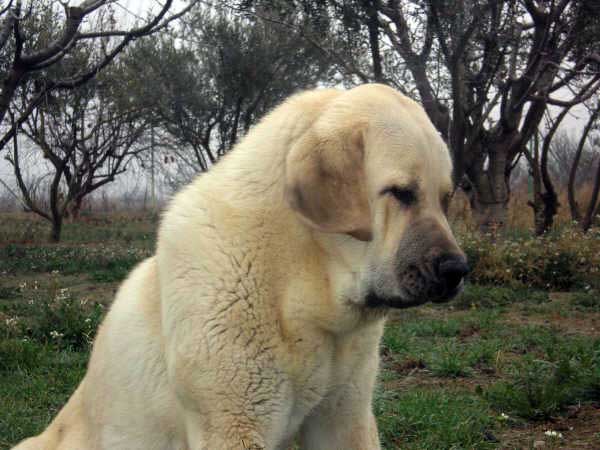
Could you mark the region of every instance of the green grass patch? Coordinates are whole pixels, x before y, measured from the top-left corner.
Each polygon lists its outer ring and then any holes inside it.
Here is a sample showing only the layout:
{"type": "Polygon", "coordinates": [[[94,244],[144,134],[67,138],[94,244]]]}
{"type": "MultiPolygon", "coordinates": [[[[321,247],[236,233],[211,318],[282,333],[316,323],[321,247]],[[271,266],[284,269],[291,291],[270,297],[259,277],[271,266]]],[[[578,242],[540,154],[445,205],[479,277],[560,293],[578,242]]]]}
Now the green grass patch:
{"type": "Polygon", "coordinates": [[[382,342],[383,353],[399,368],[424,368],[434,376],[451,378],[471,376],[476,371],[494,372],[498,353],[504,344],[495,336],[495,331],[499,326],[497,313],[489,310],[474,311],[457,314],[452,318],[440,319],[414,318],[389,324],[386,328],[382,342]]]}
{"type": "MultiPolygon", "coordinates": [[[[103,214],[91,215],[85,211],[77,221],[68,220],[64,222],[61,239],[65,243],[96,243],[120,241],[126,243],[154,243],[159,216],[153,213],[103,214]]],[[[0,242],[4,243],[33,244],[44,244],[48,242],[50,233],[50,223],[33,214],[13,213],[4,213],[0,221],[0,242]]]]}
{"type": "Polygon", "coordinates": [[[426,364],[431,370],[433,375],[441,377],[463,377],[473,375],[470,366],[472,362],[467,350],[462,346],[458,345],[454,339],[443,343],[430,354],[426,359],[426,364]]]}
{"type": "Polygon", "coordinates": [[[540,340],[535,340],[534,344],[541,352],[540,356],[528,355],[514,362],[510,370],[508,379],[495,383],[483,392],[484,396],[495,409],[531,420],[547,420],[559,414],[567,406],[586,401],[600,401],[600,340],[591,340],[579,337],[575,338],[563,337],[559,339],[554,335],[549,334],[540,340]]]}
{"type": "Polygon", "coordinates": [[[0,249],[0,272],[17,273],[48,273],[56,271],[66,275],[75,274],[90,274],[94,280],[111,282],[122,280],[138,262],[151,255],[151,249],[142,247],[96,246],[92,247],[80,246],[32,246],[17,244],[11,244],[0,249]]]}
{"type": "Polygon", "coordinates": [[[92,303],[72,297],[67,287],[48,292],[43,291],[25,301],[11,302],[8,307],[10,314],[0,325],[0,336],[7,338],[19,338],[30,339],[43,344],[52,344],[62,349],[77,350],[85,350],[90,347],[97,329],[104,315],[104,307],[96,303],[92,303]]]}
{"type": "Polygon", "coordinates": [[[494,427],[493,415],[485,401],[475,395],[466,392],[443,390],[418,390],[401,393],[379,390],[375,398],[375,410],[378,420],[380,433],[386,449],[418,449],[422,450],[437,449],[491,449],[496,447],[491,433],[494,427]]]}
{"type": "MultiPolygon", "coordinates": [[[[472,280],[483,284],[468,284],[463,294],[449,304],[427,306],[391,313],[382,341],[382,366],[374,406],[384,449],[470,449],[515,448],[511,442],[495,442],[495,434],[505,439],[499,427],[516,426],[527,428],[534,437],[540,420],[553,419],[575,403],[600,402],[600,341],[594,321],[600,312],[600,246],[597,232],[584,235],[566,229],[541,240],[518,234],[493,242],[471,236],[464,243],[474,269],[472,280]],[[570,293],[549,296],[550,290],[571,289],[570,293]],[[561,318],[570,317],[577,326],[567,328],[561,318]],[[499,418],[502,413],[510,415],[510,420],[499,418]]],[[[41,432],[72,393],[85,372],[91,341],[105,310],[90,299],[106,302],[115,284],[126,276],[133,266],[153,252],[156,218],[125,216],[86,217],[81,223],[65,223],[64,244],[46,244],[46,223],[16,217],[0,223],[0,259],[0,271],[11,280],[0,288],[0,448],[7,448],[23,438],[41,432]]],[[[564,448],[570,448],[569,435],[576,435],[576,431],[565,433],[564,448]]]]}
{"type": "Polygon", "coordinates": [[[20,339],[0,340],[0,448],[9,448],[24,438],[37,434],[44,429],[67,400],[84,375],[88,357],[87,352],[75,352],[57,349],[56,347],[31,341],[25,343],[20,339]]]}
{"type": "Polygon", "coordinates": [[[452,306],[458,309],[479,308],[485,308],[490,309],[502,307],[517,303],[538,304],[548,303],[550,300],[548,293],[540,290],[536,290],[525,288],[515,288],[487,285],[467,284],[463,293],[452,302],[452,306]]]}

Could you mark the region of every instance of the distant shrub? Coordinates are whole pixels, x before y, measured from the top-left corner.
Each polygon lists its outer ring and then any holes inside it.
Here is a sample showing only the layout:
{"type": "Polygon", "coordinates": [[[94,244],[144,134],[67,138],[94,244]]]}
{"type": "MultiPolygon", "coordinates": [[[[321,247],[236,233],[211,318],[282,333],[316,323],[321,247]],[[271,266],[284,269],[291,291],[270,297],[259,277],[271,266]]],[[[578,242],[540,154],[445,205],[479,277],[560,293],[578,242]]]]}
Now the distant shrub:
{"type": "Polygon", "coordinates": [[[494,241],[489,237],[474,233],[464,234],[459,237],[472,269],[470,280],[475,283],[501,286],[524,287],[539,289],[562,291],[587,287],[600,288],[600,230],[593,230],[587,233],[583,233],[576,229],[566,227],[561,230],[543,237],[525,237],[521,236],[494,241]]]}

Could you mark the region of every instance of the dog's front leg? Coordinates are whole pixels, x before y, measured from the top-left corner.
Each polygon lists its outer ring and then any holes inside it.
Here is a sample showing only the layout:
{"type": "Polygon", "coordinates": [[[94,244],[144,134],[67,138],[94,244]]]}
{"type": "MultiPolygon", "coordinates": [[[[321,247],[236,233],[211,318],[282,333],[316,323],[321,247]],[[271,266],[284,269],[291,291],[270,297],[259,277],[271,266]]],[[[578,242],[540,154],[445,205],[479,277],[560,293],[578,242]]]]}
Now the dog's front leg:
{"type": "Polygon", "coordinates": [[[371,411],[358,412],[354,413],[349,411],[339,410],[337,414],[330,414],[322,411],[311,416],[303,428],[301,435],[301,450],[381,450],[376,421],[371,411]]]}
{"type": "Polygon", "coordinates": [[[268,445],[263,435],[256,425],[236,414],[227,414],[220,417],[208,417],[202,414],[188,411],[185,418],[188,447],[189,450],[212,450],[216,449],[239,450],[263,450],[272,449],[268,445]]]}
{"type": "Polygon", "coordinates": [[[290,413],[289,399],[291,389],[272,364],[273,358],[267,351],[248,353],[248,349],[232,345],[220,358],[215,354],[205,358],[190,357],[188,352],[180,353],[172,367],[171,381],[182,413],[189,450],[247,450],[274,450],[286,437],[287,419],[290,413]]]}
{"type": "Polygon", "coordinates": [[[302,426],[300,437],[302,450],[381,450],[377,426],[372,410],[372,393],[375,383],[377,355],[374,351],[370,363],[365,362],[361,369],[356,370],[346,383],[340,384],[311,413],[302,426]]]}
{"type": "Polygon", "coordinates": [[[284,416],[275,401],[279,396],[274,392],[273,400],[262,395],[257,396],[252,391],[257,386],[245,385],[238,384],[242,392],[235,387],[230,386],[224,389],[220,388],[216,390],[212,389],[194,398],[192,392],[188,392],[187,397],[180,403],[183,407],[183,413],[189,450],[237,449],[244,450],[273,450],[277,448],[284,438],[285,430],[285,423],[284,416]]]}

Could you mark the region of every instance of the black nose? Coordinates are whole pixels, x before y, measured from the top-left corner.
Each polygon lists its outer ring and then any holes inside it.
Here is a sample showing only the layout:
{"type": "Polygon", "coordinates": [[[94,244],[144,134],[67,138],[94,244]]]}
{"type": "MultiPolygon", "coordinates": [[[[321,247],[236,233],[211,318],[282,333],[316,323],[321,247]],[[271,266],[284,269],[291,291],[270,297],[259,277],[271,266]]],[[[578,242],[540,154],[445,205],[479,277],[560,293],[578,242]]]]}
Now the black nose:
{"type": "Polygon", "coordinates": [[[449,254],[451,255],[446,254],[439,257],[437,261],[437,274],[443,284],[444,283],[447,292],[451,292],[457,289],[463,279],[468,273],[470,269],[465,258],[461,255],[449,254]]]}

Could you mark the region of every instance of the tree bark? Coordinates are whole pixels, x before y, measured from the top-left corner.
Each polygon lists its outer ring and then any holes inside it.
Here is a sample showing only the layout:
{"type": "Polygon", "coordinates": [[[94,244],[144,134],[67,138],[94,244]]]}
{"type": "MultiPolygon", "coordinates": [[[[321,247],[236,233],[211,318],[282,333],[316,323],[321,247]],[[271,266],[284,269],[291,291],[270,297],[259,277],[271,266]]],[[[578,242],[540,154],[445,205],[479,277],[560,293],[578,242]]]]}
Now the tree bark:
{"type": "Polygon", "coordinates": [[[532,177],[533,191],[533,199],[527,203],[533,209],[535,235],[539,236],[543,234],[545,230],[545,222],[544,203],[542,187],[542,178],[539,161],[539,138],[537,133],[534,137],[534,141],[533,156],[525,149],[525,154],[528,160],[530,168],[530,173],[532,177]]]}
{"type": "Polygon", "coordinates": [[[494,233],[506,225],[507,219],[507,206],[509,199],[509,171],[507,171],[507,157],[508,153],[507,148],[513,142],[510,135],[494,143],[487,144],[489,148],[487,161],[487,168],[484,168],[484,160],[475,165],[470,166],[467,170],[467,174],[472,183],[469,195],[473,217],[480,231],[487,233],[494,233]]]}
{"type": "Polygon", "coordinates": [[[370,49],[373,69],[373,78],[375,82],[383,82],[383,74],[379,41],[379,22],[377,16],[377,11],[376,6],[373,1],[367,2],[366,9],[368,17],[367,27],[368,29],[370,49]]]}
{"type": "Polygon", "coordinates": [[[52,227],[50,236],[50,240],[53,242],[59,242],[61,237],[62,225],[62,219],[63,219],[61,215],[53,215],[52,218],[52,227]]]}
{"type": "Polygon", "coordinates": [[[598,163],[597,171],[594,183],[592,195],[586,212],[583,218],[581,226],[584,232],[587,232],[594,222],[596,215],[600,209],[600,204],[597,204],[600,191],[600,160],[598,163]]]}

